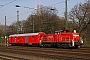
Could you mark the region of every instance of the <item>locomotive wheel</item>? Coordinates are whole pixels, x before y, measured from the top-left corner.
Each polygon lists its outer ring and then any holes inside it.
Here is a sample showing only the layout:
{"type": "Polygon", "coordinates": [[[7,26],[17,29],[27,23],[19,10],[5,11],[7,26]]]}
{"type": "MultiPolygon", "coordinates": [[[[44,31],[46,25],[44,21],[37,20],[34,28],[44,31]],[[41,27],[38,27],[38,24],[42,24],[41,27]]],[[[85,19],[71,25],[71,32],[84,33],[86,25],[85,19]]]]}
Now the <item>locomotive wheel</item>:
{"type": "Polygon", "coordinates": [[[80,48],[80,43],[79,41],[77,45],[75,45],[75,48],[80,48]]]}
{"type": "Polygon", "coordinates": [[[12,46],[16,46],[18,45],[12,44],[10,45],[12,46]]]}
{"type": "Polygon", "coordinates": [[[63,46],[61,44],[57,44],[57,47],[60,48],[63,46]]]}
{"type": "Polygon", "coordinates": [[[43,46],[43,44],[40,44],[39,47],[42,48],[43,46]]]}
{"type": "Polygon", "coordinates": [[[80,48],[80,45],[76,45],[75,48],[80,48]]]}
{"type": "Polygon", "coordinates": [[[62,48],[66,49],[69,48],[70,48],[68,44],[62,44],[62,48]]]}

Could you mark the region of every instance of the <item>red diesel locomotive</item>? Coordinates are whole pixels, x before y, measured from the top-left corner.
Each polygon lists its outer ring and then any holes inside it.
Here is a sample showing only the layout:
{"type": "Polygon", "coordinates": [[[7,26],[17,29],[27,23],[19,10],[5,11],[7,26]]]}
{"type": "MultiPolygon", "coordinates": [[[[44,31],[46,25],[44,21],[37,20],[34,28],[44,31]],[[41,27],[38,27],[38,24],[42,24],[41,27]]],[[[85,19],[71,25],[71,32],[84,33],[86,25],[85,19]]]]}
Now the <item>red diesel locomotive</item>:
{"type": "Polygon", "coordinates": [[[55,34],[45,34],[44,32],[34,33],[20,34],[10,35],[8,39],[8,43],[12,45],[19,45],[17,44],[22,45],[20,44],[25,45],[25,44],[30,45],[37,45],[41,47],[46,46],[52,46],[63,47],[67,48],[68,47],[79,47],[83,44],[83,40],[80,40],[80,36],[79,33],[75,32],[77,31],[75,29],[73,33],[71,33],[66,30],[62,31],[64,30],[59,30],[61,31],[55,31],[55,34]]]}

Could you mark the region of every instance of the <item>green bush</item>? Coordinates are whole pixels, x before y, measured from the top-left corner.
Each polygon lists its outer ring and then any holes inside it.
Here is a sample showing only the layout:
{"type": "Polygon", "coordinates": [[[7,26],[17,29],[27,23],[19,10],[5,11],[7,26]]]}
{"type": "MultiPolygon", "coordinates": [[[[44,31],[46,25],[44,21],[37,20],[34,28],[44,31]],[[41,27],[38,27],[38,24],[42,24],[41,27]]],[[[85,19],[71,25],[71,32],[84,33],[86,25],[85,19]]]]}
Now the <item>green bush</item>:
{"type": "Polygon", "coordinates": [[[90,47],[90,39],[85,39],[84,42],[84,46],[86,46],[90,47]]]}
{"type": "Polygon", "coordinates": [[[5,44],[5,39],[4,38],[0,38],[0,44],[5,44]]]}

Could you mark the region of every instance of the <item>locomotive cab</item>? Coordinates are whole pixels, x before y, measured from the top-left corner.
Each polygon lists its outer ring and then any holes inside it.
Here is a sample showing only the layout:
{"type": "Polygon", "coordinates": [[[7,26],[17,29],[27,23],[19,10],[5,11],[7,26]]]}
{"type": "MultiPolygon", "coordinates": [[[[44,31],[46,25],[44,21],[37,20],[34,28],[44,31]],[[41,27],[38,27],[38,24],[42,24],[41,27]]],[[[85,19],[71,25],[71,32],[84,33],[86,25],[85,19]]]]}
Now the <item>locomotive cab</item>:
{"type": "Polygon", "coordinates": [[[77,31],[75,29],[74,32],[70,32],[69,30],[58,30],[60,31],[55,31],[56,39],[58,44],[64,46],[65,48],[68,47],[76,47],[76,48],[80,47],[81,44],[83,44],[83,42],[84,41],[80,40],[80,36],[79,33],[75,32],[77,31]]]}

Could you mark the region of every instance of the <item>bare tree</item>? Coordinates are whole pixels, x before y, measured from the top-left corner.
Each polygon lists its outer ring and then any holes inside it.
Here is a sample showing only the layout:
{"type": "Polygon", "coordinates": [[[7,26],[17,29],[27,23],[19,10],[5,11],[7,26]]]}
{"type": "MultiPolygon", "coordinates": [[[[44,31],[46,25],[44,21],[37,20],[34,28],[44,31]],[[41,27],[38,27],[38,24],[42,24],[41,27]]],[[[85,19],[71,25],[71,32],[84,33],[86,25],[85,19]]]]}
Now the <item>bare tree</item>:
{"type": "Polygon", "coordinates": [[[71,9],[69,16],[70,14],[70,20],[72,20],[74,24],[75,23],[77,26],[74,27],[81,33],[84,31],[88,24],[89,20],[88,16],[89,14],[89,4],[87,3],[83,3],[85,4],[80,3],[80,4],[75,5],[73,9],[72,7],[72,11],[71,9]]]}
{"type": "Polygon", "coordinates": [[[4,25],[0,24],[0,37],[3,37],[4,35],[4,25]]]}
{"type": "Polygon", "coordinates": [[[16,24],[14,21],[10,26],[7,27],[7,35],[14,34],[18,33],[17,32],[17,29],[16,24]]]}
{"type": "Polygon", "coordinates": [[[90,1],[88,0],[86,2],[82,4],[82,3],[75,5],[73,9],[72,7],[72,11],[71,9],[69,16],[71,17],[69,17],[72,23],[73,24],[69,26],[73,29],[77,29],[80,33],[83,38],[87,40],[86,36],[87,37],[89,38],[89,36],[88,35],[90,35],[90,34],[86,35],[88,34],[86,33],[90,33],[90,31],[88,31],[90,28],[90,1]]]}

